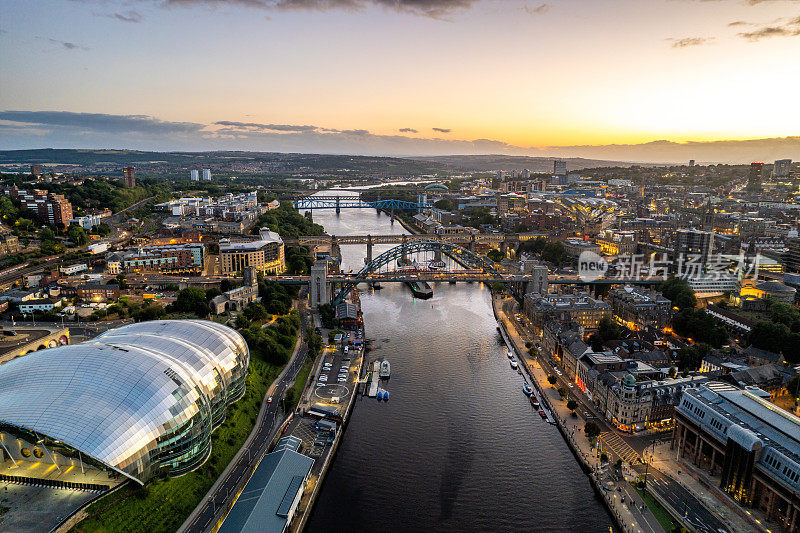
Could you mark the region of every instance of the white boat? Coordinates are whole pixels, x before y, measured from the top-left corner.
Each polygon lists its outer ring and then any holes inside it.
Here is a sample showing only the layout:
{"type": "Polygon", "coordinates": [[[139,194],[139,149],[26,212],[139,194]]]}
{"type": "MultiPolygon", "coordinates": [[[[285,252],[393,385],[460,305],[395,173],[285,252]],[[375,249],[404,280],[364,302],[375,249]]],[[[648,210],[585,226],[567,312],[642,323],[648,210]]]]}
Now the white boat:
{"type": "Polygon", "coordinates": [[[379,376],[382,378],[389,378],[390,376],[390,364],[388,360],[384,360],[383,362],[382,360],[380,367],[379,376]]]}
{"type": "Polygon", "coordinates": [[[512,359],[514,356],[510,349],[508,349],[507,352],[507,357],[510,359],[512,359]]]}
{"type": "Polygon", "coordinates": [[[511,367],[515,369],[519,368],[518,367],[518,362],[514,359],[513,358],[510,362],[511,367]]]}

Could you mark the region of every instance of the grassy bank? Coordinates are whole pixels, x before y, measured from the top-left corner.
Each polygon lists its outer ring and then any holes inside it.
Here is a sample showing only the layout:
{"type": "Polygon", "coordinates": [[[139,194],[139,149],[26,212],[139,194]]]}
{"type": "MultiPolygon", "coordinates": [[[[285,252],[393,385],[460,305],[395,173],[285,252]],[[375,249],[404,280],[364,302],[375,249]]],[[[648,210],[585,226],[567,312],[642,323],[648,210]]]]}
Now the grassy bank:
{"type": "Polygon", "coordinates": [[[680,525],[673,518],[671,514],[647,491],[640,489],[634,485],[634,487],[658,521],[666,533],[672,531],[674,527],[680,525]]]}
{"type": "Polygon", "coordinates": [[[251,353],[245,396],[229,408],[226,420],[212,435],[212,452],[206,463],[198,469],[183,476],[154,481],[141,488],[130,486],[96,502],[87,509],[89,517],[75,526],[71,531],[77,533],[121,532],[148,533],[175,532],[198,504],[244,443],[255,424],[264,397],[270,385],[280,372],[281,368],[270,364],[251,353]]]}

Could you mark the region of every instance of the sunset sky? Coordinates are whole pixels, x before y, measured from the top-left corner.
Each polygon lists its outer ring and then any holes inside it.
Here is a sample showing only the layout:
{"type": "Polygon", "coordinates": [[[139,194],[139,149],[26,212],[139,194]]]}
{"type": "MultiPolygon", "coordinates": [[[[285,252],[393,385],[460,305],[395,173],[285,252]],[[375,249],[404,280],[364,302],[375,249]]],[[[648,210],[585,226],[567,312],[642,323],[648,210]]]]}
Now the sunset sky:
{"type": "Polygon", "coordinates": [[[467,0],[0,0],[0,149],[44,147],[104,147],[173,150],[228,149],[411,155],[466,153],[505,153],[539,155],[575,155],[657,161],[688,158],[735,161],[757,158],[800,157],[800,138],[776,139],[800,134],[800,0],[555,0],[543,1],[467,0]],[[636,145],[662,140],[692,144],[615,147],[605,145],[636,145]],[[774,139],[752,143],[721,142],[754,139],[774,139]]]}

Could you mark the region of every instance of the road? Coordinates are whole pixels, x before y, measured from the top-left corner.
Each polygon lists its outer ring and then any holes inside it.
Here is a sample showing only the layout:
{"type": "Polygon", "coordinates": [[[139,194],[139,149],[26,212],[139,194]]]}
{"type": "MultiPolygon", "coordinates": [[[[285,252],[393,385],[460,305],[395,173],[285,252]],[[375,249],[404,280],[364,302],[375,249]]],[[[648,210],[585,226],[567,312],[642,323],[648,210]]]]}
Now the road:
{"type": "MultiPolygon", "coordinates": [[[[234,459],[233,467],[229,466],[211,496],[206,498],[201,507],[184,531],[188,533],[207,533],[221,517],[221,512],[229,506],[232,498],[243,484],[249,479],[254,466],[266,451],[277,430],[276,425],[282,421],[281,414],[280,400],[299,371],[306,357],[307,346],[302,342],[299,349],[290,361],[283,377],[272,385],[267,393],[267,397],[271,396],[274,400],[268,403],[266,396],[262,405],[263,415],[259,424],[254,430],[255,434],[251,441],[243,447],[238,457],[234,459]]],[[[300,335],[304,332],[307,325],[305,308],[300,309],[301,324],[300,335]]]]}
{"type": "MultiPolygon", "coordinates": [[[[647,479],[647,489],[652,492],[657,492],[659,496],[666,500],[673,509],[687,519],[697,531],[708,533],[715,533],[728,531],[726,524],[719,519],[696,499],[690,492],[670,477],[665,475],[655,468],[649,467],[647,479]]],[[[639,473],[643,474],[645,470],[645,465],[637,465],[634,469],[639,473]]]]}

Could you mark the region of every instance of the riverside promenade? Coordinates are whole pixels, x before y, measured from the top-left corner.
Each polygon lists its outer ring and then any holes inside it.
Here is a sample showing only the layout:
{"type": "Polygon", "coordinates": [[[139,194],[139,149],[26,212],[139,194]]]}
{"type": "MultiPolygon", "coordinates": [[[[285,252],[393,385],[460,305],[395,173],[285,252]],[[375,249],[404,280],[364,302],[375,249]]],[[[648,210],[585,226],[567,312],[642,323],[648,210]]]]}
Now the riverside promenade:
{"type": "Polygon", "coordinates": [[[581,417],[573,418],[566,406],[566,401],[562,400],[556,388],[548,383],[547,374],[536,359],[530,355],[525,345],[525,340],[519,334],[514,324],[502,309],[502,299],[493,294],[492,300],[495,316],[510,340],[524,369],[539,389],[565,439],[589,478],[598,495],[602,497],[621,530],[630,533],[659,533],[665,531],[639,495],[625,479],[615,480],[608,463],[602,463],[585,435],[585,420],[581,417]]]}

